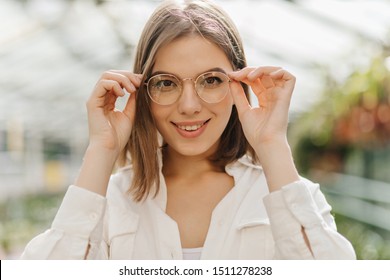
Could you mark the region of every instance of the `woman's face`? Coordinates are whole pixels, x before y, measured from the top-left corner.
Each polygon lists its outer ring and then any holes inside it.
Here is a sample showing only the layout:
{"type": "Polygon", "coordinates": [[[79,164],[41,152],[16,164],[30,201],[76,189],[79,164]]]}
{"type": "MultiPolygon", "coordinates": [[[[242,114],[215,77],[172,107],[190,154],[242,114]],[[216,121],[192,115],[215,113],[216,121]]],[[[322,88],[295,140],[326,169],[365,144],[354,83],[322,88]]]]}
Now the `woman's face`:
{"type": "Polygon", "coordinates": [[[195,90],[193,81],[201,74],[210,71],[218,71],[228,73],[233,70],[230,62],[224,52],[214,44],[199,36],[181,37],[180,38],[164,46],[157,52],[156,57],[155,64],[152,70],[152,76],[157,72],[171,74],[180,79],[192,78],[182,82],[182,93],[178,100],[170,105],[160,105],[151,101],[151,110],[158,129],[164,140],[168,145],[168,152],[175,152],[185,156],[203,156],[207,157],[213,154],[217,150],[220,137],[224,130],[229,120],[231,114],[233,102],[230,92],[218,103],[207,103],[198,96],[195,90]]]}

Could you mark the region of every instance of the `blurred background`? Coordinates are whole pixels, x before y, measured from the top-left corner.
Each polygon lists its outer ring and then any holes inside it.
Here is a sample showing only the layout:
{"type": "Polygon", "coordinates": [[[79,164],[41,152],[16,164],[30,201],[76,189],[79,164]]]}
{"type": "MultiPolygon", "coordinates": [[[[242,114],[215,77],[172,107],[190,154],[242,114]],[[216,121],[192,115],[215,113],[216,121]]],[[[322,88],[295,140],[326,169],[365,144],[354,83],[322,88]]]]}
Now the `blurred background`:
{"type": "MultiPolygon", "coordinates": [[[[289,138],[294,152],[297,165],[302,175],[321,183],[321,187],[333,209],[339,231],[353,243],[359,259],[390,259],[390,0],[258,0],[217,0],[235,21],[245,44],[249,65],[277,65],[286,68],[298,78],[291,106],[289,138]]],[[[26,243],[34,236],[49,227],[67,188],[73,181],[79,169],[88,138],[85,102],[102,72],[109,69],[131,69],[135,47],[144,24],[160,1],[112,0],[0,0],[0,259],[18,258],[26,243]]]]}

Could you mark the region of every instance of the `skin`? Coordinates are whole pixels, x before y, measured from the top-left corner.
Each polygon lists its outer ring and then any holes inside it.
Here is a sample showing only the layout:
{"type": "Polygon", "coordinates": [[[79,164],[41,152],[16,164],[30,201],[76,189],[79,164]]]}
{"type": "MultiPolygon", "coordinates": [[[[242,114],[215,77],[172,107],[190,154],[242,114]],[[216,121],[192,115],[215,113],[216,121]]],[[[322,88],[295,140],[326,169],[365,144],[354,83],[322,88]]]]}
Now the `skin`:
{"type": "MultiPolygon", "coordinates": [[[[163,173],[167,184],[168,198],[166,211],[178,224],[183,247],[202,247],[206,238],[212,212],[215,207],[234,185],[234,180],[219,167],[212,164],[207,158],[216,150],[221,135],[229,119],[232,105],[236,105],[245,136],[258,155],[264,171],[270,192],[279,190],[283,186],[300,179],[294,164],[287,138],[288,110],[295,83],[295,77],[280,67],[247,67],[239,71],[233,72],[230,63],[224,53],[215,45],[198,36],[182,38],[172,42],[159,50],[156,56],[156,61],[153,71],[169,72],[180,78],[195,78],[201,73],[215,67],[221,67],[231,78],[230,93],[218,104],[207,104],[198,97],[191,82],[186,81],[180,99],[174,104],[167,106],[152,104],[152,112],[158,129],[168,145],[163,158],[163,173]],[[174,123],[182,123],[209,120],[207,126],[200,136],[193,138],[186,138],[179,135],[174,123]],[[252,107],[246,98],[240,82],[248,84],[258,99],[259,107],[252,107]]],[[[102,195],[106,194],[108,182],[116,159],[128,140],[134,119],[136,89],[140,86],[140,76],[127,71],[113,70],[104,73],[97,83],[87,103],[90,142],[78,177],[74,184],[102,195]],[[116,98],[124,95],[123,88],[131,94],[130,98],[123,112],[115,111],[114,106],[116,98]]],[[[305,231],[301,229],[305,239],[305,231]]]]}
{"type": "MultiPolygon", "coordinates": [[[[220,103],[209,104],[201,100],[196,93],[192,82],[188,81],[184,83],[183,92],[178,101],[171,105],[165,106],[153,103],[151,107],[153,116],[159,131],[168,145],[163,158],[163,172],[167,186],[168,199],[166,213],[177,222],[181,238],[182,246],[187,248],[202,247],[206,237],[211,218],[212,211],[218,203],[229,191],[234,186],[234,181],[221,167],[213,165],[208,159],[217,149],[220,137],[228,122],[232,111],[233,99],[229,93],[220,103]],[[202,134],[194,138],[186,138],[181,136],[175,124],[192,124],[209,120],[202,134]]],[[[225,54],[215,45],[198,36],[192,36],[179,39],[163,47],[158,51],[153,72],[159,71],[173,74],[180,78],[186,78],[190,77],[195,79],[198,75],[216,67],[220,68],[227,73],[233,70],[231,65],[225,54]],[[191,61],[191,67],[188,67],[188,61],[191,61]]]]}
{"type": "MultiPolygon", "coordinates": [[[[152,113],[159,131],[168,145],[168,154],[177,153],[187,157],[197,157],[201,159],[205,159],[216,151],[220,136],[224,130],[227,124],[231,114],[233,103],[233,99],[229,93],[220,103],[209,104],[201,100],[196,93],[192,81],[185,81],[183,85],[183,91],[178,101],[168,106],[164,106],[151,102],[152,113]],[[186,138],[177,133],[177,126],[173,124],[191,124],[205,121],[209,120],[205,131],[199,137],[193,138],[186,138]]],[[[225,73],[232,72],[232,67],[226,56],[217,46],[198,36],[192,36],[179,39],[163,47],[157,52],[156,59],[152,72],[161,72],[173,74],[180,79],[187,78],[191,78],[195,79],[198,75],[217,67],[225,71],[225,73]],[[187,61],[191,61],[191,67],[187,61]]]]}

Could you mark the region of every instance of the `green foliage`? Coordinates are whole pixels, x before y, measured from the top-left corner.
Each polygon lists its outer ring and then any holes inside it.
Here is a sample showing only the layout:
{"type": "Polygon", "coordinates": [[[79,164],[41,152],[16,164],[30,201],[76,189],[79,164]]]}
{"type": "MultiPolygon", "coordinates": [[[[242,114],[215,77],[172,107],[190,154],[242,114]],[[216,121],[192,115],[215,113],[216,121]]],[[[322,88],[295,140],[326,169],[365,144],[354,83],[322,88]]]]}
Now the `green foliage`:
{"type": "Polygon", "coordinates": [[[385,231],[356,221],[340,215],[336,215],[335,217],[338,227],[338,231],[349,240],[352,244],[355,250],[358,259],[371,260],[390,260],[390,234],[385,231]]]}
{"type": "MultiPolygon", "coordinates": [[[[309,177],[315,176],[313,170],[321,170],[325,175],[333,172],[353,175],[385,182],[390,182],[389,168],[390,152],[390,73],[385,64],[386,57],[389,57],[388,51],[384,50],[382,55],[373,58],[369,67],[363,70],[359,69],[354,72],[344,81],[340,84],[328,77],[327,87],[324,91],[320,101],[294,121],[289,130],[289,137],[297,167],[299,171],[309,177]]],[[[339,230],[353,245],[356,251],[358,259],[390,259],[390,232],[342,216],[336,213],[336,221],[339,230]]],[[[321,178],[313,179],[321,184],[321,178]]],[[[390,200],[384,207],[390,208],[390,200]]]]}
{"type": "Polygon", "coordinates": [[[328,78],[328,87],[324,90],[321,100],[310,110],[302,114],[292,125],[289,132],[294,154],[298,167],[303,173],[307,173],[311,167],[330,171],[343,172],[343,164],[350,153],[357,149],[370,150],[386,147],[390,141],[390,73],[385,64],[385,54],[373,59],[369,67],[364,71],[358,70],[351,74],[347,80],[340,84],[328,78]]]}
{"type": "Polygon", "coordinates": [[[15,250],[19,250],[25,246],[29,240],[50,226],[50,224],[54,217],[59,207],[64,194],[63,193],[53,194],[47,194],[29,195],[15,199],[10,199],[4,203],[0,204],[0,248],[7,254],[13,254],[15,250]]]}

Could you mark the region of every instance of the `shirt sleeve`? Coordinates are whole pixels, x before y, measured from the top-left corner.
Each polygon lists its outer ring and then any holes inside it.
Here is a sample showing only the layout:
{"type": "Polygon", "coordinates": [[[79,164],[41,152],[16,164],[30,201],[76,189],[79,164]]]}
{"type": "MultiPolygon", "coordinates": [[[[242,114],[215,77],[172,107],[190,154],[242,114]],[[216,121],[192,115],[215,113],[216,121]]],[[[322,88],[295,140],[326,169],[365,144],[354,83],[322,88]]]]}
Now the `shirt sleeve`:
{"type": "Polygon", "coordinates": [[[37,236],[28,243],[20,259],[75,259],[96,258],[103,259],[107,258],[107,253],[104,247],[103,234],[103,222],[106,205],[106,198],[90,191],[71,185],[67,191],[60,207],[50,229],[43,233],[37,236]]]}
{"type": "Polygon", "coordinates": [[[350,242],[337,232],[335,221],[331,213],[331,208],[319,188],[319,185],[304,179],[282,187],[281,190],[271,193],[264,198],[264,203],[270,220],[272,233],[275,240],[275,258],[280,259],[355,259],[356,257],[354,250],[350,242]],[[304,238],[303,231],[304,230],[311,248],[308,247],[304,238]]]}

